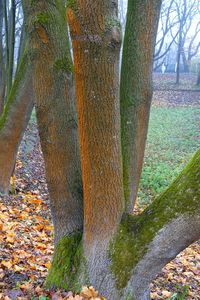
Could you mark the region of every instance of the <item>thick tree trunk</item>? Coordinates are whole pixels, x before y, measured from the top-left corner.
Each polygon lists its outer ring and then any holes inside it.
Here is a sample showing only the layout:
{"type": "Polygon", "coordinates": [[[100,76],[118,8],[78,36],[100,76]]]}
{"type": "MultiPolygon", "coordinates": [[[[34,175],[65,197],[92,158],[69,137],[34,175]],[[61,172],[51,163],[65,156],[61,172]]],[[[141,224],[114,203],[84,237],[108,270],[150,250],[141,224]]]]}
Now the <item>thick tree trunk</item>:
{"type": "Polygon", "coordinates": [[[139,181],[141,175],[148,125],[151,101],[152,97],[152,79],[153,57],[161,3],[161,0],[150,0],[146,1],[134,0],[129,0],[128,5],[126,28],[124,41],[120,89],[120,106],[121,116],[123,169],[123,173],[124,189],[126,205],[126,211],[130,213],[133,211],[134,204],[137,196],[139,181]]]}
{"type": "MultiPolygon", "coordinates": [[[[36,97],[36,103],[35,103],[41,143],[45,163],[47,183],[49,191],[52,214],[54,226],[55,244],[63,237],[69,238],[77,233],[82,231],[83,223],[81,174],[80,163],[75,102],[75,93],[71,59],[67,31],[64,8],[61,1],[54,2],[42,1],[31,1],[24,0],[25,23],[29,24],[28,33],[30,36],[32,53],[31,55],[33,63],[33,80],[36,97]]],[[[48,279],[48,284],[56,284],[51,271],[51,275],[48,279]]]]}
{"type": "Polygon", "coordinates": [[[98,282],[106,285],[106,278],[110,274],[101,274],[105,272],[105,266],[108,262],[108,257],[106,252],[111,238],[115,232],[121,218],[124,203],[123,199],[122,168],[120,144],[119,88],[119,56],[121,41],[120,25],[117,16],[117,1],[105,1],[79,0],[75,3],[69,4],[67,12],[71,33],[73,48],[76,85],[78,108],[80,141],[84,199],[84,228],[83,249],[86,260],[89,280],[94,284],[98,286],[98,282]]]}
{"type": "Polygon", "coordinates": [[[12,88],[2,115],[0,119],[0,194],[7,194],[9,190],[10,178],[14,170],[16,158],[17,153],[19,145],[30,118],[33,106],[32,72],[31,67],[28,61],[26,53],[21,62],[12,88]]]}
{"type": "Polygon", "coordinates": [[[200,177],[200,149],[177,178],[166,191],[151,204],[144,212],[139,215],[124,214],[118,227],[117,232],[113,237],[111,243],[107,245],[107,254],[100,240],[93,248],[94,254],[90,256],[92,263],[82,251],[79,244],[80,236],[69,245],[69,240],[63,240],[56,250],[56,258],[53,265],[58,277],[62,273],[63,280],[62,287],[70,287],[66,283],[71,283],[70,288],[75,290],[82,284],[94,285],[96,289],[109,300],[150,300],[150,294],[149,285],[161,271],[164,266],[178,255],[181,251],[200,238],[200,191],[199,187],[200,177]],[[91,263],[96,270],[92,270],[95,277],[91,276],[91,263]],[[75,258],[69,262],[68,257],[71,257],[72,252],[75,258]],[[99,254],[99,250],[103,250],[104,258],[99,254]],[[96,280],[96,274],[98,274],[98,280],[96,280]]]}

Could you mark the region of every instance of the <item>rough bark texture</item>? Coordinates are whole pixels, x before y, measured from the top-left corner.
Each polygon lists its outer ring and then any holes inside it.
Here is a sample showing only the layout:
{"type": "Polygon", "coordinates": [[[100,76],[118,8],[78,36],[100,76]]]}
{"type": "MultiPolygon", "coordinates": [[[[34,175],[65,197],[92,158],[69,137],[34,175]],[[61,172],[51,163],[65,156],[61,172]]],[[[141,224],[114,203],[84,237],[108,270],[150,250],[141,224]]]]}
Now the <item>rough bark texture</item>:
{"type": "Polygon", "coordinates": [[[15,162],[18,148],[24,132],[26,128],[32,112],[33,104],[32,74],[31,66],[27,58],[27,55],[25,54],[22,59],[12,88],[2,115],[0,119],[0,194],[7,194],[9,190],[10,178],[14,170],[15,162]]]}
{"type": "Polygon", "coordinates": [[[84,199],[84,253],[88,266],[88,275],[92,283],[96,284],[100,281],[106,281],[106,273],[102,274],[105,270],[105,265],[107,260],[105,250],[107,249],[110,238],[115,231],[121,217],[123,206],[122,169],[120,143],[119,87],[119,56],[121,41],[120,25],[117,16],[117,1],[104,1],[78,0],[76,1],[69,1],[67,12],[71,33],[73,48],[76,85],[81,153],[84,199]]]}
{"type": "MultiPolygon", "coordinates": [[[[81,231],[83,225],[81,176],[77,128],[74,85],[72,69],[72,64],[68,42],[67,28],[66,24],[64,7],[60,1],[53,2],[45,1],[24,1],[25,20],[29,24],[28,31],[30,38],[32,52],[31,56],[33,61],[33,80],[36,97],[36,102],[35,104],[41,143],[45,163],[47,183],[49,191],[52,214],[54,226],[55,242],[56,244],[63,236],[67,236],[77,231],[81,231]]],[[[50,283],[52,278],[49,278],[50,283]]]]}
{"type": "Polygon", "coordinates": [[[144,1],[136,0],[128,2],[127,21],[124,42],[122,64],[121,74],[120,93],[121,126],[122,144],[123,168],[124,189],[126,205],[126,211],[130,213],[132,212],[137,195],[138,187],[142,168],[148,125],[151,101],[152,97],[152,78],[153,56],[156,38],[157,28],[161,3],[161,0],[150,0],[144,1]]]}

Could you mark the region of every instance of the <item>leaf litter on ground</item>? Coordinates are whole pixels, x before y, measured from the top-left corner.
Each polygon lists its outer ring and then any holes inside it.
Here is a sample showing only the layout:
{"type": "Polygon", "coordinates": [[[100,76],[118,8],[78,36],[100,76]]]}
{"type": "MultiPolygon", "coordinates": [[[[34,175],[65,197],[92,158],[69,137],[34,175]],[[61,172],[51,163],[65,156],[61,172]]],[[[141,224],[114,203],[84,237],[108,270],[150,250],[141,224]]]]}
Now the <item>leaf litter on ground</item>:
{"type": "MultiPolygon", "coordinates": [[[[36,124],[33,121],[29,126],[26,132],[17,158],[15,175],[11,181],[13,194],[4,197],[0,199],[0,248],[1,255],[0,266],[0,299],[11,300],[17,299],[22,300],[46,300],[50,299],[57,300],[65,299],[86,300],[93,299],[106,300],[92,287],[84,287],[79,295],[73,293],[73,291],[53,290],[48,290],[44,288],[44,282],[51,264],[51,260],[53,252],[53,229],[49,205],[49,200],[45,177],[44,166],[36,124]],[[32,146],[26,147],[31,144],[32,146]]],[[[166,299],[192,299],[196,300],[200,299],[200,244],[196,242],[182,252],[171,262],[166,266],[151,285],[151,299],[159,300],[166,299]],[[181,297],[185,292],[186,296],[181,297]]],[[[137,206],[134,212],[139,213],[142,209],[137,206]]]]}

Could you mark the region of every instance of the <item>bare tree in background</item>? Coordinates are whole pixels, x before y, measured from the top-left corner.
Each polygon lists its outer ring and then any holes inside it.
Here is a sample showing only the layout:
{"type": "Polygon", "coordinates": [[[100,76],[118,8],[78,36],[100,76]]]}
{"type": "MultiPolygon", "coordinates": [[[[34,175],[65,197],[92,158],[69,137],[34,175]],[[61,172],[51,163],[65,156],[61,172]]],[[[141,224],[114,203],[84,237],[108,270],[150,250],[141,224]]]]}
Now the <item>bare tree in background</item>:
{"type": "MultiPolygon", "coordinates": [[[[189,2],[186,0],[182,0],[184,1],[175,1],[177,16],[179,23],[179,31],[177,45],[178,46],[177,53],[177,58],[176,79],[176,84],[179,84],[180,80],[180,65],[181,55],[183,58],[183,63],[185,60],[185,64],[187,67],[189,72],[189,69],[185,55],[182,53],[186,53],[184,51],[184,47],[186,42],[188,33],[191,27],[194,16],[196,16],[198,12],[198,9],[199,1],[194,1],[194,0],[189,2]]],[[[197,33],[194,35],[194,39],[198,35],[199,30],[198,25],[196,29],[197,33]]],[[[190,55],[192,55],[192,47],[194,43],[194,40],[192,41],[191,46],[190,55]]],[[[199,50],[198,49],[199,45],[197,48],[197,52],[199,50]]]]}
{"type": "Polygon", "coordinates": [[[174,13],[176,9],[174,6],[174,0],[169,1],[171,2],[165,1],[162,4],[162,6],[160,16],[159,27],[156,44],[154,56],[154,70],[156,70],[161,67],[162,63],[166,65],[167,61],[167,55],[171,48],[171,47],[178,35],[178,31],[177,24],[178,26],[178,21],[175,17],[171,17],[174,13]],[[174,27],[176,30],[176,32],[174,36],[171,35],[171,31],[174,27]]]}
{"type": "Polygon", "coordinates": [[[191,60],[197,55],[200,47],[199,39],[200,35],[200,21],[198,21],[199,10],[200,0],[195,1],[195,0],[190,1],[184,0],[165,0],[162,4],[159,26],[159,30],[158,30],[156,47],[154,55],[154,70],[158,69],[163,65],[167,66],[172,49],[176,46],[176,69],[175,67],[176,75],[176,83],[179,84],[180,70],[180,64],[182,58],[183,67],[184,72],[188,72],[191,64],[191,60]]]}

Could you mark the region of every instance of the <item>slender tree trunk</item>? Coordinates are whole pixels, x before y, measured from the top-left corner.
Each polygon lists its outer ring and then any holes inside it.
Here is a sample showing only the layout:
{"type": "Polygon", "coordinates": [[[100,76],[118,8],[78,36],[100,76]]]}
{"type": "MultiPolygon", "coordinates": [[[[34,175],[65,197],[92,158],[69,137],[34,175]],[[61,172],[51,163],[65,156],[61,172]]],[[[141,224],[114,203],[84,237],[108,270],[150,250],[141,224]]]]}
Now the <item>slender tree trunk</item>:
{"type": "Polygon", "coordinates": [[[198,67],[197,80],[197,85],[200,85],[200,64],[199,62],[198,67]]]}
{"type": "Polygon", "coordinates": [[[3,113],[0,119],[0,194],[7,194],[9,190],[10,178],[14,170],[17,152],[21,139],[29,121],[33,106],[32,72],[31,67],[27,59],[27,55],[24,55],[19,67],[13,86],[10,93],[3,113]]]}
{"type": "Polygon", "coordinates": [[[17,69],[19,65],[19,64],[25,49],[27,37],[26,36],[25,30],[25,26],[24,22],[23,22],[21,30],[20,42],[18,51],[17,60],[17,69]]]}
{"type": "Polygon", "coordinates": [[[181,20],[179,31],[179,39],[178,43],[177,56],[177,61],[176,76],[176,84],[179,84],[180,80],[180,61],[181,57],[182,45],[182,22],[181,20]]]}
{"type": "MultiPolygon", "coordinates": [[[[33,63],[33,78],[34,88],[36,95],[36,100],[35,104],[39,129],[39,132],[45,164],[47,181],[50,197],[52,214],[54,226],[55,243],[62,239],[76,239],[76,236],[81,236],[83,222],[81,173],[80,164],[79,149],[75,103],[75,95],[74,82],[72,70],[72,63],[69,46],[64,8],[61,1],[57,1],[57,4],[46,1],[38,1],[31,3],[27,0],[22,3],[24,3],[25,22],[29,25],[27,34],[30,35],[31,49],[31,56],[33,63]]],[[[48,282],[49,286],[53,280],[50,276],[48,282]]]]}
{"type": "Polygon", "coordinates": [[[134,0],[129,0],[128,5],[126,28],[124,42],[121,74],[120,93],[121,124],[123,167],[123,176],[126,207],[127,212],[132,213],[137,195],[139,182],[141,174],[148,126],[152,93],[152,79],[153,57],[160,10],[161,0],[146,1],[134,0]]]}
{"type": "Polygon", "coordinates": [[[186,57],[185,52],[183,46],[182,49],[181,53],[184,69],[184,73],[189,73],[189,66],[190,64],[186,57]]]}
{"type": "Polygon", "coordinates": [[[12,84],[13,77],[14,61],[14,57],[15,39],[15,23],[16,7],[15,0],[12,0],[11,3],[10,13],[9,20],[10,18],[9,27],[9,58],[7,74],[7,95],[9,94],[12,84]]]}
{"type": "Polygon", "coordinates": [[[3,4],[3,0],[0,0],[0,117],[3,111],[4,104],[5,88],[5,68],[3,54],[3,42],[2,44],[3,38],[3,4]]]}
{"type": "MultiPolygon", "coordinates": [[[[8,69],[9,63],[9,45],[8,28],[8,24],[7,7],[7,0],[4,0],[3,3],[3,11],[4,17],[5,33],[5,49],[6,65],[6,69],[8,69]]],[[[7,95],[7,90],[6,93],[7,95]]],[[[6,79],[7,81],[7,78],[6,79]]]]}

